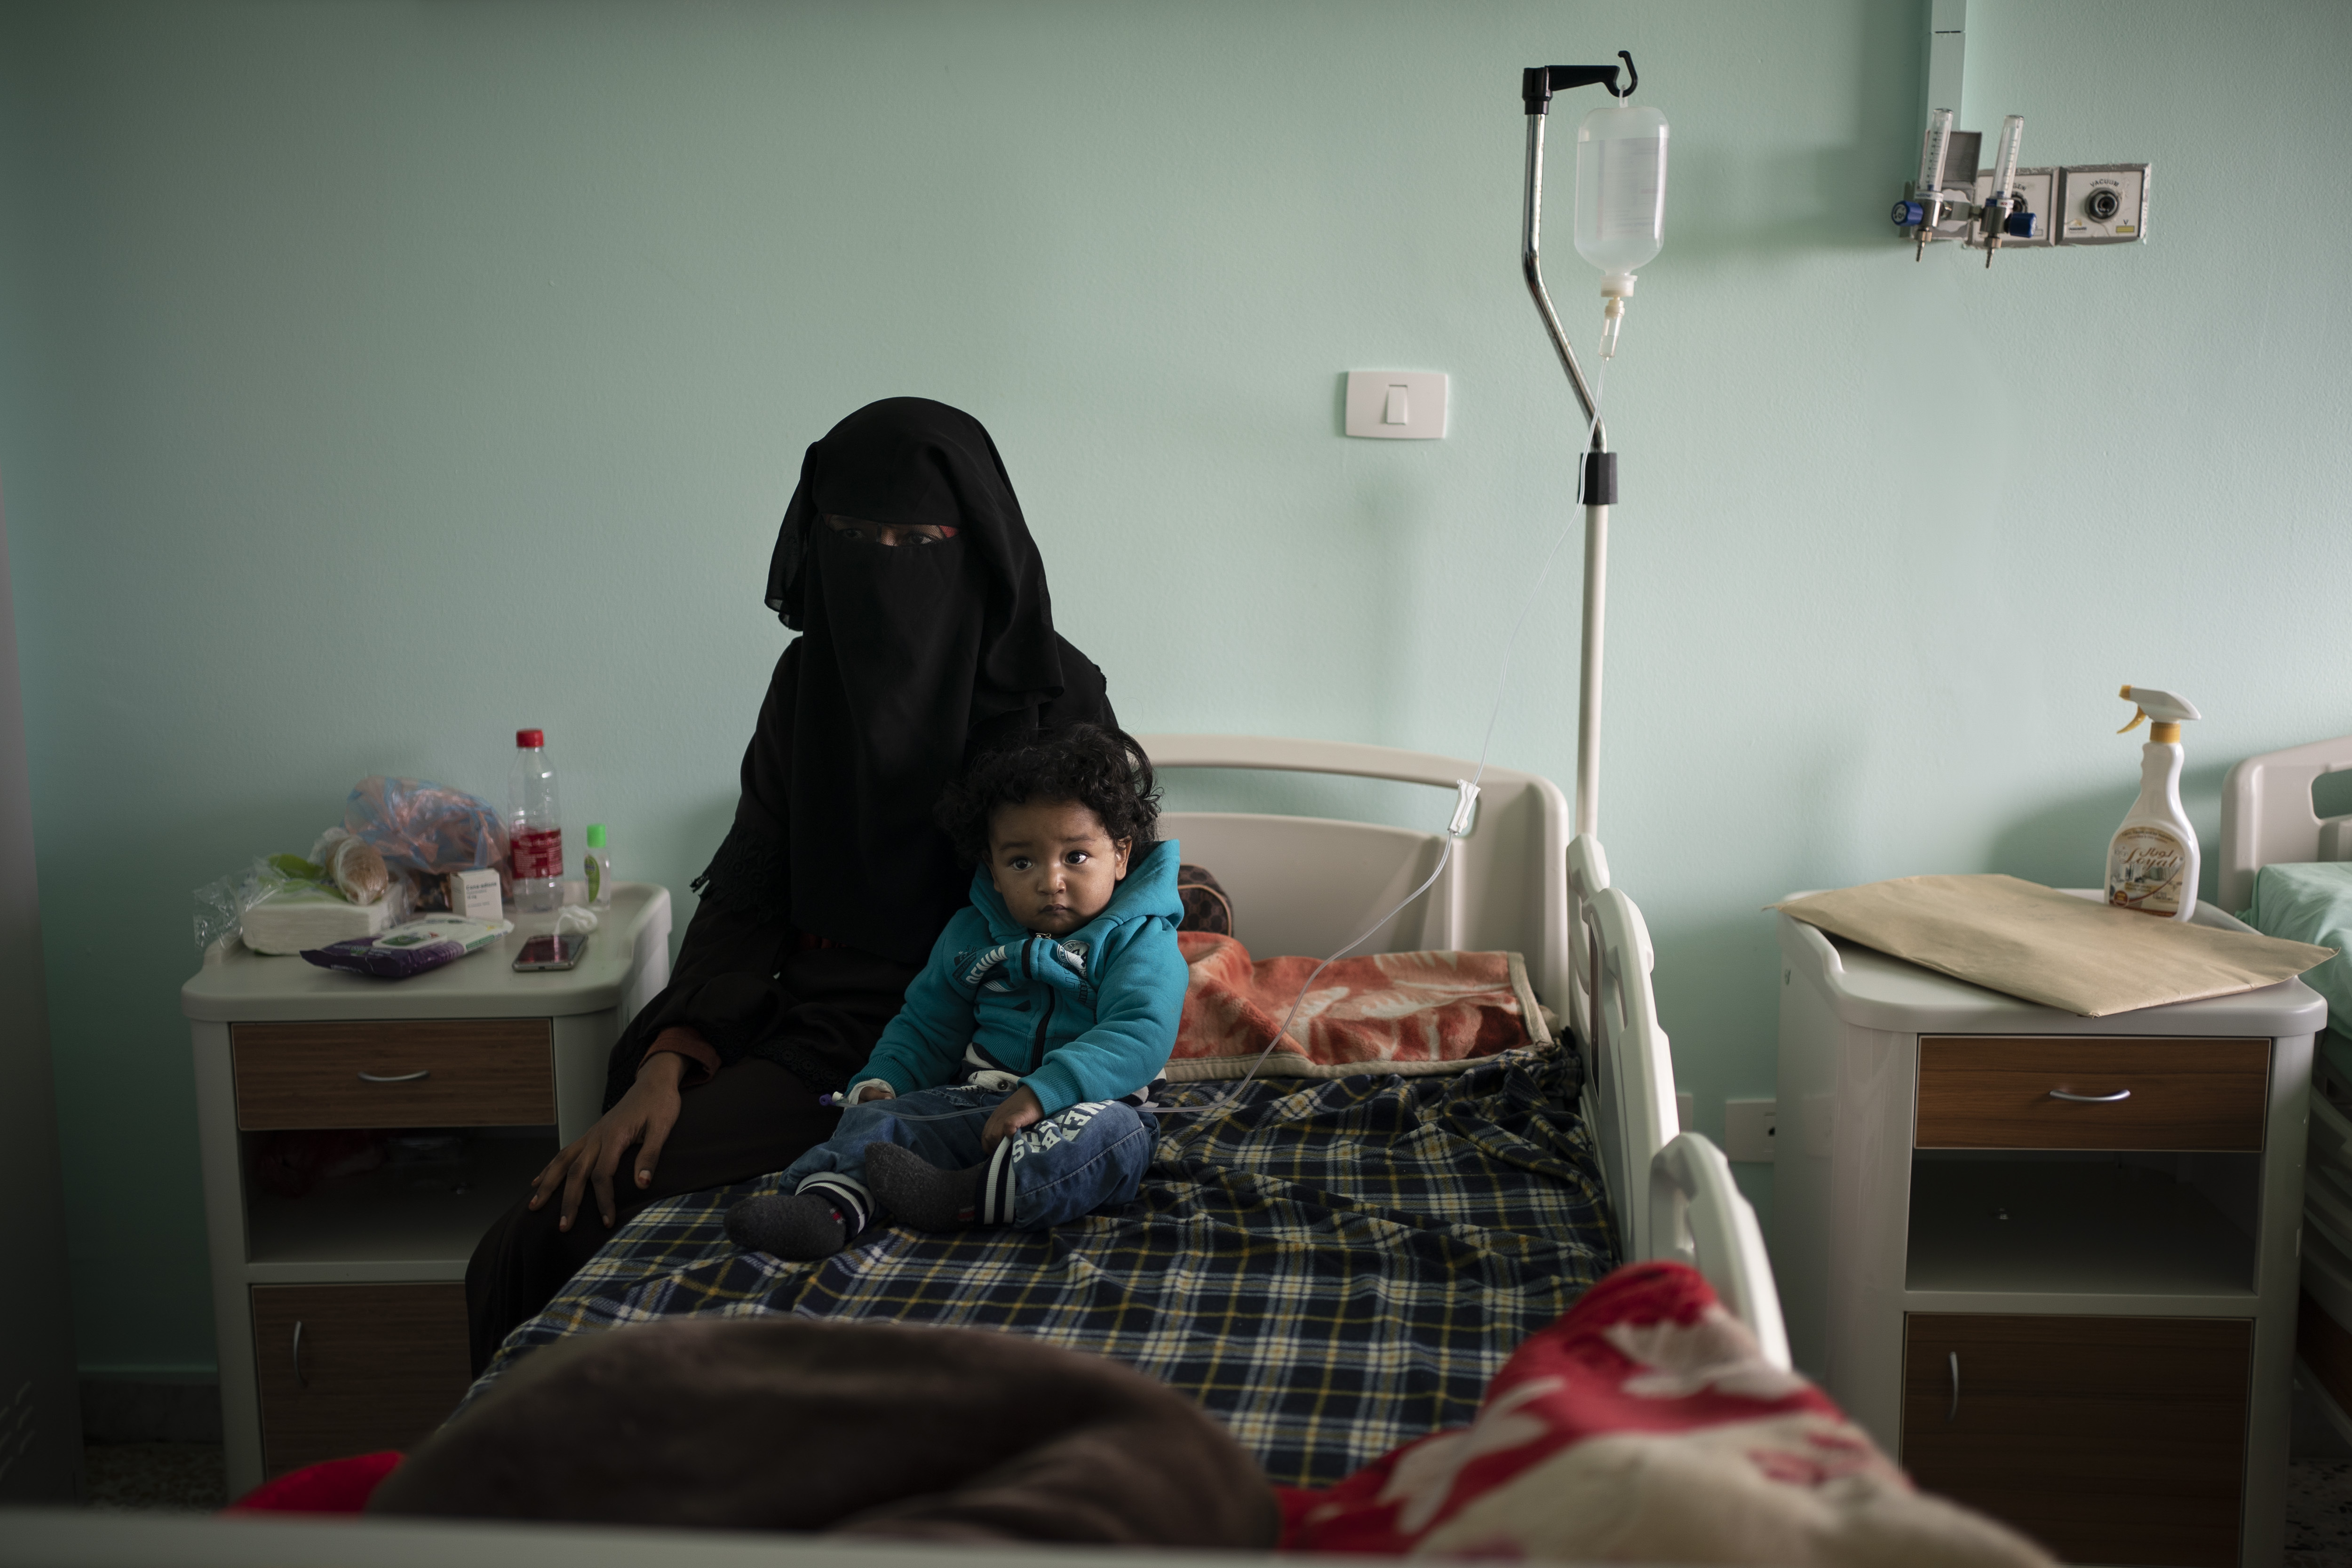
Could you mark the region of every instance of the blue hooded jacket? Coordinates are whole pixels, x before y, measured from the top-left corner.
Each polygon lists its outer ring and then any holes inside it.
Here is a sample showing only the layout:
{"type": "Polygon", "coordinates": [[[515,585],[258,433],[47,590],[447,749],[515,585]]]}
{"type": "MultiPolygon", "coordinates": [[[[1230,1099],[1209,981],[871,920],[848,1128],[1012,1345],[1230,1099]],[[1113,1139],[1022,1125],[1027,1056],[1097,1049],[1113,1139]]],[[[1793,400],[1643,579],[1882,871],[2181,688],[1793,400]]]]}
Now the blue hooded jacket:
{"type": "Polygon", "coordinates": [[[974,874],[971,904],[951,918],[857,1079],[881,1079],[901,1094],[953,1082],[971,1044],[1004,1069],[1021,1074],[1048,1116],[1079,1102],[1118,1099],[1144,1089],[1160,1073],[1174,1046],[1189,973],[1174,933],[1183,910],[1178,889],[1179,845],[1163,839],[1132,867],[1103,913],[1064,937],[1035,935],[1013,921],[983,867],[974,874]]]}

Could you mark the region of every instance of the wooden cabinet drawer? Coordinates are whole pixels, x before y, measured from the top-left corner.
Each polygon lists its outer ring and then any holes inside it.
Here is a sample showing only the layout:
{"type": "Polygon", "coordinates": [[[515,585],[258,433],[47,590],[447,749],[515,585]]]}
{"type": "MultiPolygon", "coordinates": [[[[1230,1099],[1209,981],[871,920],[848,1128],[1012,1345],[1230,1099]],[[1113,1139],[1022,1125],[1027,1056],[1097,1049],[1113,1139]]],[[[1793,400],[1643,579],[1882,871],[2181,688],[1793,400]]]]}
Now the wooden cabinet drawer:
{"type": "Polygon", "coordinates": [[[1990,1513],[2035,1539],[2066,1562],[2230,1565],[2238,1562],[2252,1342],[2252,1320],[1912,1314],[1906,1320],[1902,1461],[1920,1487],[1990,1513]]]}
{"type": "Polygon", "coordinates": [[[270,1477],[316,1461],[390,1448],[411,1449],[451,1414],[470,1383],[464,1286],[455,1283],[383,1285],[256,1286],[251,1292],[265,1468],[270,1477]]]}
{"type": "Polygon", "coordinates": [[[2259,1152],[2263,1145],[2271,1045],[2268,1039],[1923,1037],[1920,1041],[1916,1142],[1919,1148],[1976,1148],[2259,1152]]]}
{"type": "Polygon", "coordinates": [[[556,1119],[551,1026],[546,1019],[481,1020],[386,1023],[239,1024],[231,1030],[239,1126],[244,1131],[552,1123],[556,1119]]]}

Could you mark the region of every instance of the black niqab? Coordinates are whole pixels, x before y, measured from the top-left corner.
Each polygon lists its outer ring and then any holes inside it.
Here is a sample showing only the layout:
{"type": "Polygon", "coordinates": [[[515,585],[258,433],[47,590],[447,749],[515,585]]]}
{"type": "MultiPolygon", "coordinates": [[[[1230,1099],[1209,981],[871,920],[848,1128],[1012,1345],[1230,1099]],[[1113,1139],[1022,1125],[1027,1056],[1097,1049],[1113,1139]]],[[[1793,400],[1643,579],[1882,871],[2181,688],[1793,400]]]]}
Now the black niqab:
{"type": "Polygon", "coordinates": [[[807,450],[772,563],[767,602],[801,636],[781,658],[742,769],[742,790],[732,831],[698,887],[708,900],[886,956],[920,963],[943,922],[965,901],[969,879],[931,816],[941,788],[971,755],[1075,720],[1114,725],[1099,671],[1054,632],[1044,566],[992,440],[970,415],[925,398],[894,398],[856,411],[807,450]],[[825,527],[826,514],[894,525],[936,525],[957,530],[953,540],[887,547],[825,527]]]}

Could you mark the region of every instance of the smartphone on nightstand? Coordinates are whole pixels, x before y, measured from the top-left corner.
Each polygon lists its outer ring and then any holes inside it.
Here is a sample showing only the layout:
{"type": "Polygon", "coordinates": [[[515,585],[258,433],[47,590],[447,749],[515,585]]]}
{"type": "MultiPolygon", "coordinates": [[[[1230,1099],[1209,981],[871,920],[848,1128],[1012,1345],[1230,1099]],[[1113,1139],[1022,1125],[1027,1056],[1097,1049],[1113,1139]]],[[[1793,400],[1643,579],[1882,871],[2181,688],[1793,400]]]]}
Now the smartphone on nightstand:
{"type": "Polygon", "coordinates": [[[526,941],[510,965],[515,971],[553,971],[569,970],[576,966],[588,942],[586,932],[534,935],[526,941]]]}

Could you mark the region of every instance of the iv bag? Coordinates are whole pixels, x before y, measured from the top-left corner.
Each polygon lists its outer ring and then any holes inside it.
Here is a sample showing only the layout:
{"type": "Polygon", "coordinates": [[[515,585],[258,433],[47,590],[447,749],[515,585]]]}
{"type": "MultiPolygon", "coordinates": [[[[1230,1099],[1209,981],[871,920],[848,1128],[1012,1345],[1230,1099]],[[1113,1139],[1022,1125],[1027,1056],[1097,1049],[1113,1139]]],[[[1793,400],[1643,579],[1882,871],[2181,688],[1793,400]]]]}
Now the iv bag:
{"type": "Polygon", "coordinates": [[[1581,256],[1605,274],[1631,274],[1654,258],[1661,249],[1668,127],[1663,112],[1654,108],[1614,105],[1594,110],[1585,117],[1578,132],[1575,244],[1581,256]]]}

